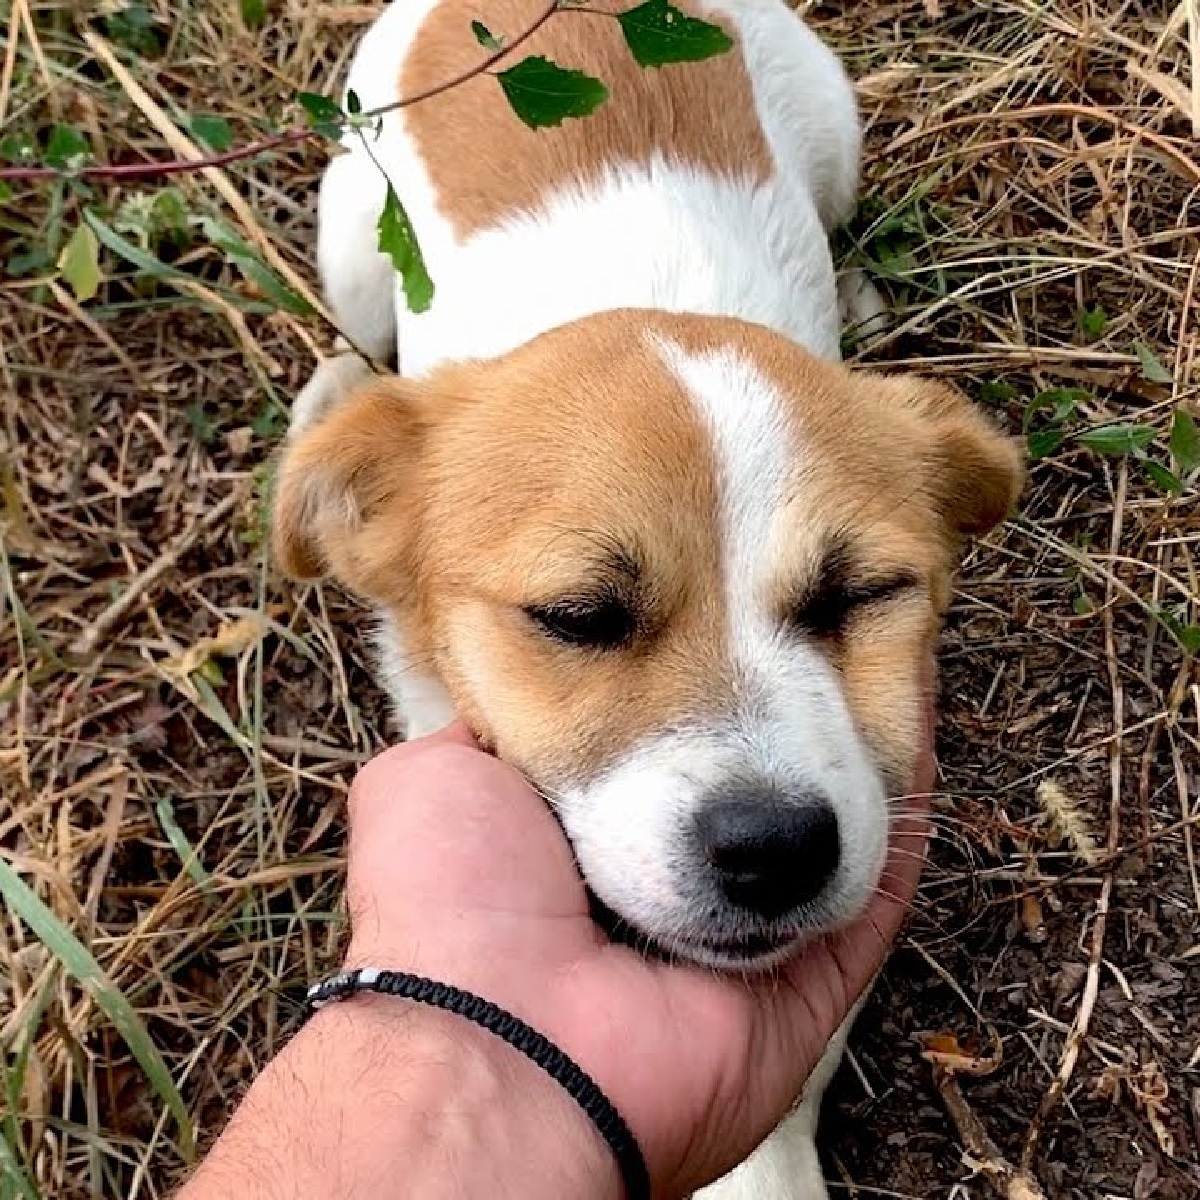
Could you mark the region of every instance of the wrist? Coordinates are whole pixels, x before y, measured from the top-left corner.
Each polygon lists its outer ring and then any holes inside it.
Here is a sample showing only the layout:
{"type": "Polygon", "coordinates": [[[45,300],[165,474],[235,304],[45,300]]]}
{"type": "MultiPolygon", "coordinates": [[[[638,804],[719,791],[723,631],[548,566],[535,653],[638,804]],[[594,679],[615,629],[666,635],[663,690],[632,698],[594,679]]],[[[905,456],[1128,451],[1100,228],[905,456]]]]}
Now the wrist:
{"type": "MultiPolygon", "coordinates": [[[[463,1018],[390,997],[360,996],[320,1010],[262,1075],[224,1136],[228,1160],[244,1180],[244,1164],[253,1157],[275,1188],[240,1194],[274,1200],[275,1195],[315,1200],[335,1194],[351,1197],[519,1197],[535,1200],[566,1195],[618,1200],[622,1192],[614,1158],[586,1116],[558,1084],[521,1053],[463,1018]]],[[[220,1142],[206,1167],[219,1158],[220,1142]]]]}
{"type": "Polygon", "coordinates": [[[535,1199],[568,1195],[619,1200],[621,1189],[615,1162],[603,1139],[574,1101],[550,1076],[516,1049],[463,1017],[392,997],[364,995],[328,1006],[309,1022],[314,1035],[340,1046],[347,1040],[384,1047],[380,1071],[386,1079],[398,1074],[404,1081],[398,1115],[398,1138],[376,1138],[379,1148],[393,1162],[412,1196],[508,1196],[535,1199]]]}

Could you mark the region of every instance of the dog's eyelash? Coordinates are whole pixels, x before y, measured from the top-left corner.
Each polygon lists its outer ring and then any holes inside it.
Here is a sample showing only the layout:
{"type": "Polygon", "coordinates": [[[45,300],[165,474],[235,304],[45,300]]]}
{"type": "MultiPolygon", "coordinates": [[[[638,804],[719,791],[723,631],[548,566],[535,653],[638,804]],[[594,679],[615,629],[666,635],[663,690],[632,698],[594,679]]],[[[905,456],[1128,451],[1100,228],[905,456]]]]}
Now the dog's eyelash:
{"type": "Polygon", "coordinates": [[[594,649],[615,649],[625,645],[631,640],[636,629],[636,617],[632,610],[619,599],[610,597],[598,599],[575,599],[547,605],[533,605],[525,608],[525,614],[545,635],[563,644],[594,649]]]}
{"type": "Polygon", "coordinates": [[[885,578],[848,583],[835,580],[824,581],[794,603],[789,612],[789,622],[798,629],[814,636],[834,636],[841,633],[848,621],[857,611],[893,598],[918,586],[919,581],[913,573],[902,572],[885,578]]]}

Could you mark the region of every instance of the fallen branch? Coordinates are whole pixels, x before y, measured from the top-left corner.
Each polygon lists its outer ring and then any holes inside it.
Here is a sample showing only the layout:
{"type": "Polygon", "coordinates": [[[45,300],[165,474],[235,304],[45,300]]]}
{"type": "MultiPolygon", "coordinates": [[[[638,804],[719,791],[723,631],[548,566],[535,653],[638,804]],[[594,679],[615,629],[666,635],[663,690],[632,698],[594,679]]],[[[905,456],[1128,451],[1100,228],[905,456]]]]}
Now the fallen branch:
{"type": "Polygon", "coordinates": [[[959,1135],[970,1166],[980,1174],[1003,1200],[1046,1200],[1045,1194],[1036,1180],[1025,1168],[1015,1166],[1007,1160],[965,1098],[953,1070],[934,1064],[934,1081],[959,1135]]]}

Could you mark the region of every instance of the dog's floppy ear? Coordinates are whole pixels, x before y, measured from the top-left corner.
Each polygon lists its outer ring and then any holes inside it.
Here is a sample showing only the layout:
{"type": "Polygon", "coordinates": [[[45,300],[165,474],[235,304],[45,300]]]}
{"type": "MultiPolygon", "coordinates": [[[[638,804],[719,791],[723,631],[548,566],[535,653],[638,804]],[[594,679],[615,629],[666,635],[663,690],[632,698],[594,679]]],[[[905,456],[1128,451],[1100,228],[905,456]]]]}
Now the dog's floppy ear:
{"type": "Polygon", "coordinates": [[[960,391],[946,384],[913,377],[902,377],[890,379],[888,384],[899,389],[900,401],[920,418],[922,450],[931,491],[952,535],[965,536],[982,534],[1002,522],[1012,509],[1022,490],[1024,479],[1024,453],[1018,441],[1004,433],[960,391]]]}
{"type": "Polygon", "coordinates": [[[330,576],[370,597],[386,585],[386,574],[402,568],[405,547],[411,543],[416,514],[406,510],[419,489],[414,478],[421,458],[424,433],[413,386],[392,376],[364,384],[286,446],[277,474],[272,517],[273,552],[283,571],[297,580],[330,576]],[[369,530],[374,518],[386,518],[386,529],[369,530]]]}

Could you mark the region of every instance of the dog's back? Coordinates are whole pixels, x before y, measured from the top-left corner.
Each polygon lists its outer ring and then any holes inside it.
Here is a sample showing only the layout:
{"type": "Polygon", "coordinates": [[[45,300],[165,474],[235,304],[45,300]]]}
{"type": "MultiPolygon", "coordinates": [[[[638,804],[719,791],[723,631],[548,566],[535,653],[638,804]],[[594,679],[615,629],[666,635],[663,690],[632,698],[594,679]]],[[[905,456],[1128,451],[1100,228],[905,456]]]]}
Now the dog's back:
{"type": "MultiPolygon", "coordinates": [[[[700,62],[645,69],[637,64],[613,15],[629,5],[600,0],[601,11],[558,10],[493,68],[386,118],[379,135],[348,136],[349,154],[327,175],[322,198],[320,261],[329,299],[354,336],[375,353],[391,353],[397,328],[380,322],[380,291],[394,299],[404,373],[419,374],[443,361],[503,353],[547,329],[593,312],[631,306],[741,317],[773,327],[823,356],[836,356],[839,329],[825,234],[853,205],[860,138],[852,93],[836,57],[778,0],[730,0],[682,5],[690,14],[723,26],[734,39],[733,49],[700,62]],[[610,96],[593,115],[534,130],[522,122],[493,75],[534,56],[600,79],[610,96]],[[373,242],[385,188],[383,169],[408,208],[438,293],[432,312],[411,316],[373,242]]],[[[472,20],[483,15],[494,38],[512,43],[545,13],[543,0],[499,0],[482,10],[464,0],[411,0],[391,7],[363,39],[348,84],[366,109],[421,95],[471,71],[487,54],[472,34],[472,20]]]]}

